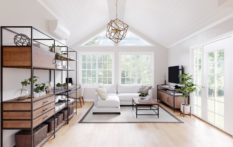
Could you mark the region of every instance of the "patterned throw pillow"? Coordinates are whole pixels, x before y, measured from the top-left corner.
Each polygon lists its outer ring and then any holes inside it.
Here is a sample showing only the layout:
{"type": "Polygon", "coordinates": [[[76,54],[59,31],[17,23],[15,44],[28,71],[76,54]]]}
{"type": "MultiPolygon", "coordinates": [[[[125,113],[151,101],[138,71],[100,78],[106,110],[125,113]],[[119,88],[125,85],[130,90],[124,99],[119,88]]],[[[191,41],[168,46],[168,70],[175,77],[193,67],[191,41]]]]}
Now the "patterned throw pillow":
{"type": "Polygon", "coordinates": [[[153,87],[151,86],[142,86],[139,90],[140,95],[139,93],[140,98],[141,97],[144,97],[148,95],[148,91],[153,87]]]}
{"type": "Polygon", "coordinates": [[[145,87],[142,91],[142,93],[147,94],[148,94],[148,91],[153,87],[151,86],[145,86],[145,87]]]}
{"type": "Polygon", "coordinates": [[[146,86],[141,86],[139,89],[138,93],[142,93],[144,89],[146,86]]]}

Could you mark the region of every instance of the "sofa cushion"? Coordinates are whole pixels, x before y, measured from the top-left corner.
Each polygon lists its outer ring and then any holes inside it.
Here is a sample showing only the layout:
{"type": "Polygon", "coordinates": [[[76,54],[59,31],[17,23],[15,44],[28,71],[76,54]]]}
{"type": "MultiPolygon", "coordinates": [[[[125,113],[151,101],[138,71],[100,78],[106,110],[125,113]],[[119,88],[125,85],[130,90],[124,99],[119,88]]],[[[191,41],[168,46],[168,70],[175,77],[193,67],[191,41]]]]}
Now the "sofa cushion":
{"type": "Polygon", "coordinates": [[[141,86],[139,85],[131,86],[119,85],[118,88],[118,93],[138,93],[139,89],[141,86]]]}
{"type": "Polygon", "coordinates": [[[138,91],[138,93],[143,93],[143,91],[146,86],[141,86],[138,91]]]}
{"type": "Polygon", "coordinates": [[[114,85],[105,85],[104,87],[106,88],[108,94],[109,93],[116,93],[116,86],[114,85]]]}
{"type": "Polygon", "coordinates": [[[136,98],[140,96],[139,95],[138,93],[119,93],[118,96],[121,102],[122,101],[130,101],[131,103],[132,99],[132,98],[136,98]]]}
{"type": "Polygon", "coordinates": [[[120,105],[120,101],[118,96],[113,94],[107,96],[109,97],[105,100],[104,100],[99,97],[98,98],[98,99],[95,104],[96,107],[109,107],[107,108],[115,107],[119,107],[120,105]]]}

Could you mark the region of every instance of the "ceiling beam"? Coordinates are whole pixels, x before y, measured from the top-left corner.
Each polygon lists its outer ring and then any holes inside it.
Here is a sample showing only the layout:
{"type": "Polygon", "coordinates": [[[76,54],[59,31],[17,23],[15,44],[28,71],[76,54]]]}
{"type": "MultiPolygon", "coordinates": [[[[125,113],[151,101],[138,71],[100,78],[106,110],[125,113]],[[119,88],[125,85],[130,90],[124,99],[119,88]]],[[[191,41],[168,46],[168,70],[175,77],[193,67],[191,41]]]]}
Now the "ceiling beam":
{"type": "Polygon", "coordinates": [[[107,28],[104,26],[99,28],[95,31],[94,31],[86,36],[80,40],[70,45],[72,48],[78,48],[79,47],[84,43],[94,37],[100,33],[107,28]]]}
{"type": "MultiPolygon", "coordinates": [[[[109,17],[110,19],[114,19],[116,16],[116,2],[117,0],[107,0],[109,12],[109,17]]],[[[125,15],[126,0],[118,0],[118,10],[117,9],[118,14],[118,18],[123,20],[125,15]]]]}

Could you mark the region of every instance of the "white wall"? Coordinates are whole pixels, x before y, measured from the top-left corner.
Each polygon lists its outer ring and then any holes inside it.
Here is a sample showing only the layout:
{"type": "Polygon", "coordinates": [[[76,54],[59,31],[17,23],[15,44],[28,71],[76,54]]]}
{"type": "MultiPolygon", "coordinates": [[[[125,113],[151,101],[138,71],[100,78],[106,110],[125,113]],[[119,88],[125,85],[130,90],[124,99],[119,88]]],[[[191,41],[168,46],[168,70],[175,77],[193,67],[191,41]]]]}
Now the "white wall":
{"type": "Polygon", "coordinates": [[[48,27],[47,26],[47,20],[52,20],[56,18],[50,14],[46,9],[39,4],[37,0],[0,0],[0,25],[3,26],[9,25],[11,26],[18,25],[16,26],[22,25],[33,26],[44,31],[47,31],[48,27]]]}
{"type": "MultiPolygon", "coordinates": [[[[187,72],[192,73],[191,61],[192,59],[191,52],[190,48],[194,46],[205,44],[211,41],[224,36],[232,33],[233,29],[233,19],[232,17],[228,19],[210,27],[208,27],[208,29],[202,31],[179,44],[169,49],[168,54],[168,64],[169,66],[174,65],[184,65],[186,73],[187,72]]],[[[232,48],[233,50],[233,42],[231,45],[231,52],[229,49],[226,54],[227,54],[227,72],[225,76],[228,77],[225,86],[225,131],[233,135],[233,117],[232,119],[233,113],[233,101],[232,97],[233,95],[232,91],[233,83],[228,80],[233,80],[228,78],[233,76],[232,75],[228,75],[233,72],[231,67],[233,63],[232,59],[233,57],[232,48]],[[228,57],[231,56],[230,58],[228,57]]],[[[203,115],[203,119],[207,119],[204,117],[203,115]]]]}
{"type": "MultiPolygon", "coordinates": [[[[119,79],[118,75],[119,71],[118,58],[119,52],[153,52],[154,54],[154,96],[156,96],[156,85],[164,83],[166,72],[167,74],[167,49],[161,46],[157,45],[156,46],[150,47],[81,47],[77,48],[77,49],[79,53],[86,52],[110,52],[114,53],[114,57],[115,59],[114,64],[115,62],[114,73],[114,79],[115,83],[114,84],[118,83],[118,79],[119,79]]],[[[88,99],[92,99],[95,98],[95,88],[85,88],[84,97],[84,98],[88,99]]],[[[80,71],[80,69],[78,66],[78,71],[80,71]]],[[[112,86],[115,87],[115,85],[112,86]]],[[[78,76],[79,78],[79,73],[78,76]]]]}

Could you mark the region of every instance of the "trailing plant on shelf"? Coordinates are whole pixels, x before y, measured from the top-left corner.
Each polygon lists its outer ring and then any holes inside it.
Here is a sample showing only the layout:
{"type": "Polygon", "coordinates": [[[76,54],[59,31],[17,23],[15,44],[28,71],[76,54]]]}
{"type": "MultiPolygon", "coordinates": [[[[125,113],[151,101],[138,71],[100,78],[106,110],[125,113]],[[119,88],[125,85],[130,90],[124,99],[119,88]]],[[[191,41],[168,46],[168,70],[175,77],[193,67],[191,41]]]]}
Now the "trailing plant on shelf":
{"type": "Polygon", "coordinates": [[[187,103],[187,99],[191,98],[190,97],[190,94],[196,90],[196,86],[193,82],[193,80],[192,75],[191,75],[187,73],[184,73],[180,75],[181,84],[180,82],[181,86],[182,85],[177,91],[182,93],[184,95],[185,99],[185,105],[189,104],[187,103]]]}

